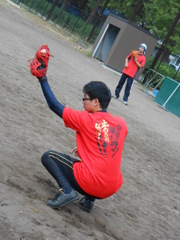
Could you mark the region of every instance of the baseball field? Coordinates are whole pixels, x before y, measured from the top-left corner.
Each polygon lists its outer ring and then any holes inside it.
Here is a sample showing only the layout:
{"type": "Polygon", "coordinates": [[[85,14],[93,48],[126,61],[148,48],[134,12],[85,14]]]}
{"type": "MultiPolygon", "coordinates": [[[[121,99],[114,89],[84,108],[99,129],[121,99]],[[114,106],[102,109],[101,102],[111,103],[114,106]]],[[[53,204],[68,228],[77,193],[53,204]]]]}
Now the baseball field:
{"type": "Polygon", "coordinates": [[[78,46],[69,39],[67,35],[63,35],[60,30],[48,22],[44,21],[39,17],[5,0],[0,0],[0,136],[0,240],[7,240],[132,240],[178,240],[180,235],[180,119],[171,113],[162,109],[155,103],[153,98],[140,90],[138,82],[134,84],[129,101],[129,105],[125,106],[122,102],[112,99],[108,110],[113,114],[121,116],[125,119],[128,127],[128,133],[125,144],[122,159],[122,172],[124,180],[123,186],[118,193],[106,199],[96,201],[95,206],[90,214],[80,209],[78,201],[59,210],[53,210],[46,205],[47,200],[57,192],[57,185],[42,165],[40,159],[44,152],[51,149],[69,154],[75,146],[75,132],[65,128],[62,120],[55,115],[48,107],[37,79],[30,74],[27,60],[33,58],[37,49],[43,44],[47,44],[54,57],[50,58],[47,75],[53,91],[59,101],[75,109],[82,109],[82,87],[91,80],[99,80],[105,82],[113,94],[120,76],[103,67],[101,63],[81,53],[78,46]]]}

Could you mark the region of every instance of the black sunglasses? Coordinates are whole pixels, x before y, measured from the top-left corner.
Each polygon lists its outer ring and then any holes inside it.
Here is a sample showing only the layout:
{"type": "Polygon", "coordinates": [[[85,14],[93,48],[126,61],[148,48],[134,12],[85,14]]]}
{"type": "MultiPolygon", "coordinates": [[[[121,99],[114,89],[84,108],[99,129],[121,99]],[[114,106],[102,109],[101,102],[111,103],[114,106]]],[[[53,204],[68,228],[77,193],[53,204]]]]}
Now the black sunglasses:
{"type": "Polygon", "coordinates": [[[83,101],[88,100],[92,101],[90,100],[92,99],[83,97],[82,100],[83,101]]]}

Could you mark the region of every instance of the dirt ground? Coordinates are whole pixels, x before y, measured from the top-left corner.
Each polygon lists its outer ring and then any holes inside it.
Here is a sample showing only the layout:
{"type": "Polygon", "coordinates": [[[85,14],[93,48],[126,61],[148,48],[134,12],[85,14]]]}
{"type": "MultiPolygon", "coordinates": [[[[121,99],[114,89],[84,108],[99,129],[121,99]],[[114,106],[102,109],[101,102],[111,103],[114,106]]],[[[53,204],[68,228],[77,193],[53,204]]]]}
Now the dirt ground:
{"type": "Polygon", "coordinates": [[[57,98],[62,102],[73,108],[82,109],[82,86],[92,80],[102,80],[107,84],[113,93],[120,76],[105,68],[97,61],[82,54],[73,43],[65,38],[48,23],[24,10],[15,6],[4,0],[0,0],[0,61],[1,65],[0,72],[0,240],[31,240],[35,239],[42,240],[85,240],[111,240],[115,239],[122,240],[178,240],[180,235],[180,119],[174,115],[157,106],[152,97],[140,90],[137,82],[133,87],[128,106],[123,105],[121,101],[112,99],[109,110],[113,114],[122,116],[126,120],[129,132],[125,143],[122,160],[122,171],[124,179],[123,185],[118,193],[104,200],[97,200],[92,213],[87,213],[80,209],[78,202],[64,207],[60,210],[53,210],[46,205],[46,201],[56,193],[57,189],[56,183],[46,171],[40,162],[41,154],[50,149],[68,153],[75,147],[75,133],[65,128],[62,121],[48,108],[37,80],[31,76],[27,64],[27,60],[33,57],[37,49],[43,44],[47,43],[54,57],[50,59],[48,74],[49,82],[57,98]]]}

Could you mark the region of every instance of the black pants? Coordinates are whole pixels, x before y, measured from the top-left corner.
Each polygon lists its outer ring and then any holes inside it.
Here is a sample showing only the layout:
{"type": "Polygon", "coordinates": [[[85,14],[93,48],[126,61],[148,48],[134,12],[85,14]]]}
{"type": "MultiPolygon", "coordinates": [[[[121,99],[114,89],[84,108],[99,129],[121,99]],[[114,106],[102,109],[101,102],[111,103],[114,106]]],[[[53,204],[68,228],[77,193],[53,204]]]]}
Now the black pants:
{"type": "Polygon", "coordinates": [[[127,78],[127,81],[124,93],[123,100],[124,101],[128,101],[128,96],[129,98],[131,88],[133,83],[134,78],[131,77],[123,73],[115,90],[115,94],[119,99],[119,95],[122,88],[127,78]]]}
{"type": "Polygon", "coordinates": [[[81,194],[86,196],[93,201],[95,199],[94,197],[87,194],[78,184],[75,178],[73,171],[73,164],[80,160],[71,157],[68,155],[53,151],[52,152],[51,150],[44,153],[41,159],[42,163],[48,171],[53,177],[57,182],[60,188],[61,188],[65,191],[63,192],[69,193],[73,188],[81,194]]]}

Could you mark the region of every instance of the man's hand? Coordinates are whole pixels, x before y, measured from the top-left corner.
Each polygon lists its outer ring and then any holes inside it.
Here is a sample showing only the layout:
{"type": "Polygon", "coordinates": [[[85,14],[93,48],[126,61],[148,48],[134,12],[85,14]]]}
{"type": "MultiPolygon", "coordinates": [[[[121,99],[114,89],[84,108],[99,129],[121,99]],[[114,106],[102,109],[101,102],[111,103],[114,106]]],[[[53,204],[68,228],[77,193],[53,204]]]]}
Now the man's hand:
{"type": "Polygon", "coordinates": [[[30,64],[31,73],[32,75],[38,77],[36,78],[41,78],[45,76],[47,72],[48,66],[49,57],[52,56],[50,53],[49,49],[47,45],[42,45],[38,50],[36,53],[35,57],[33,59],[29,60],[30,64]]]}
{"type": "Polygon", "coordinates": [[[73,149],[71,153],[72,155],[73,153],[75,157],[79,157],[78,150],[77,152],[77,147],[73,148],[73,149]]]}
{"type": "Polygon", "coordinates": [[[126,57],[125,62],[125,68],[129,67],[128,66],[128,59],[126,57]]]}
{"type": "Polygon", "coordinates": [[[137,64],[138,68],[142,68],[141,64],[138,62],[136,58],[134,58],[135,63],[137,64]]]}

